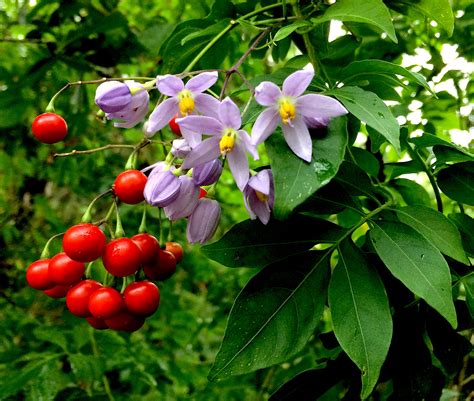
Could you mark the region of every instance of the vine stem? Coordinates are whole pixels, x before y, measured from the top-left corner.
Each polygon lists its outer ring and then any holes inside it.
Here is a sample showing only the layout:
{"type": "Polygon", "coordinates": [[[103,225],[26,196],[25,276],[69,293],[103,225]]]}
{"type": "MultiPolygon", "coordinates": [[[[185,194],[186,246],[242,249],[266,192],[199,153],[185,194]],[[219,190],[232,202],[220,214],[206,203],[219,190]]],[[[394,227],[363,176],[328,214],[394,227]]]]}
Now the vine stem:
{"type": "Polygon", "coordinates": [[[49,239],[45,245],[40,256],[40,259],[47,258],[49,258],[49,247],[51,242],[56,238],[61,236],[65,234],[65,232],[63,232],[53,236],[50,238],[49,239]]]}
{"type": "MultiPolygon", "coordinates": [[[[90,337],[93,354],[96,358],[100,358],[100,354],[99,353],[97,344],[92,327],[89,327],[89,335],[90,337]]],[[[105,372],[102,376],[103,383],[105,391],[108,397],[109,401],[115,401],[115,399],[112,393],[109,382],[105,374],[105,372]]]]}
{"type": "Polygon", "coordinates": [[[56,153],[52,156],[55,158],[60,157],[66,157],[76,155],[86,154],[90,154],[102,151],[109,149],[117,149],[124,148],[122,149],[131,148],[131,149],[135,148],[135,145],[117,144],[109,144],[104,146],[92,149],[86,150],[72,150],[71,152],[61,153],[56,153]]]}
{"type": "Polygon", "coordinates": [[[89,223],[92,220],[91,211],[95,203],[101,198],[114,191],[111,189],[106,190],[108,191],[103,192],[95,197],[90,203],[87,208],[83,216],[82,217],[81,222],[85,223],[89,223]]]}

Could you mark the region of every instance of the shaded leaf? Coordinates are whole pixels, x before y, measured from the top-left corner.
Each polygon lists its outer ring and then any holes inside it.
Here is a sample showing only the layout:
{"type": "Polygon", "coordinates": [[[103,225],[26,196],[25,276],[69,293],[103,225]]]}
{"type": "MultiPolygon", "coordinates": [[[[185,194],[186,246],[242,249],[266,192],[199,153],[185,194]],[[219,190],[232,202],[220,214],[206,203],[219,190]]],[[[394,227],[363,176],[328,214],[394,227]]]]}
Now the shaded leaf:
{"type": "Polygon", "coordinates": [[[311,26],[311,22],[304,20],[300,20],[288,25],[283,27],[278,30],[273,39],[276,42],[281,40],[289,36],[290,35],[299,28],[311,26]]]}
{"type": "Polygon", "coordinates": [[[439,23],[442,28],[451,36],[453,32],[454,28],[454,16],[452,10],[451,5],[449,0],[438,0],[434,1],[430,0],[422,0],[414,2],[409,2],[410,6],[415,9],[439,23]]]}
{"type": "Polygon", "coordinates": [[[474,156],[466,152],[459,150],[455,148],[442,145],[433,145],[433,152],[436,157],[436,161],[437,165],[449,162],[455,162],[472,161],[474,160],[474,156]]]}
{"type": "Polygon", "coordinates": [[[437,181],[438,185],[445,195],[456,201],[470,205],[474,205],[474,162],[463,162],[461,163],[457,163],[439,171],[437,175],[437,181]]]}
{"type": "Polygon", "coordinates": [[[474,229],[474,219],[466,214],[462,213],[453,213],[448,215],[449,219],[454,222],[460,232],[465,251],[470,255],[474,255],[474,235],[473,237],[474,229]]]}
{"type": "Polygon", "coordinates": [[[409,179],[399,178],[400,179],[393,180],[392,183],[393,188],[397,190],[401,195],[405,201],[409,205],[422,205],[430,207],[431,205],[431,200],[430,196],[423,186],[409,179]]]}

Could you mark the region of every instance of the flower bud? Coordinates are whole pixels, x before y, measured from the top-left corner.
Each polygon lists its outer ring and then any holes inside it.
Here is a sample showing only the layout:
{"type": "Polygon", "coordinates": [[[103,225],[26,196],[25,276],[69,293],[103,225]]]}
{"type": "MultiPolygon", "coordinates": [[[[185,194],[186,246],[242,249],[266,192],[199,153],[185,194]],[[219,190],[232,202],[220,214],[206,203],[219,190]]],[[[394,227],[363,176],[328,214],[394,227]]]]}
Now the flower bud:
{"type": "Polygon", "coordinates": [[[264,169],[254,176],[250,178],[248,183],[244,190],[244,202],[251,219],[253,220],[258,217],[263,224],[267,224],[270,219],[271,211],[273,209],[274,201],[274,188],[272,171],[269,169],[264,169]]]}
{"type": "Polygon", "coordinates": [[[172,145],[171,153],[176,157],[180,158],[184,158],[188,155],[191,150],[191,148],[188,143],[185,139],[175,139],[177,140],[173,140],[172,145]]]}
{"type": "Polygon", "coordinates": [[[148,112],[149,100],[149,95],[147,90],[141,84],[134,81],[126,81],[125,83],[129,90],[133,90],[134,92],[130,102],[123,108],[115,112],[107,113],[106,117],[109,119],[121,120],[113,123],[115,127],[124,128],[131,128],[138,124],[145,117],[148,112]]]}
{"type": "Polygon", "coordinates": [[[117,81],[106,81],[97,87],[95,98],[95,102],[104,112],[108,113],[112,113],[117,112],[125,108],[129,105],[132,100],[132,96],[129,87],[125,83],[117,81]]]}
{"type": "Polygon", "coordinates": [[[171,220],[177,220],[181,218],[187,217],[192,214],[196,207],[198,203],[200,193],[200,189],[198,185],[193,181],[193,179],[187,176],[180,176],[179,179],[181,183],[179,195],[175,201],[168,206],[163,209],[167,217],[171,220]]]}
{"type": "MultiPolygon", "coordinates": [[[[170,170],[156,172],[152,171],[149,176],[144,190],[144,197],[147,203],[153,206],[166,207],[176,200],[179,195],[181,182],[170,170]]],[[[161,169],[162,165],[158,165],[157,168],[161,169]]]]}
{"type": "Polygon", "coordinates": [[[196,243],[198,242],[202,244],[206,243],[214,234],[218,226],[221,214],[221,210],[218,201],[207,198],[201,198],[199,201],[194,211],[190,216],[188,220],[187,231],[187,238],[190,243],[196,243]]]}
{"type": "Polygon", "coordinates": [[[193,168],[193,179],[197,185],[202,186],[210,185],[216,182],[220,177],[222,170],[222,163],[220,159],[216,159],[211,161],[197,166],[193,168]]]}

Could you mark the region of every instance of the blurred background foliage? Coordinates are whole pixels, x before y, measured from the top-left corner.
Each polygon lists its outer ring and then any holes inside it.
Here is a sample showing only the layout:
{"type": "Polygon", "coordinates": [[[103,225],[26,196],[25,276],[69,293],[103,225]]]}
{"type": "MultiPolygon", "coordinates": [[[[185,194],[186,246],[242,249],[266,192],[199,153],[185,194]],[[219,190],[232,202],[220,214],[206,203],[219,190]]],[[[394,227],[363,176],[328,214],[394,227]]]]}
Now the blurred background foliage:
{"type": "MultiPolygon", "coordinates": [[[[216,383],[208,383],[207,375],[218,349],[233,300],[253,272],[246,269],[228,269],[206,259],[196,247],[185,246],[186,255],[175,277],[161,286],[162,302],[159,310],[138,333],[92,332],[86,323],[66,312],[63,300],[58,302],[26,287],[24,272],[30,263],[38,257],[47,239],[77,223],[92,197],[108,188],[123,168],[128,155],[127,150],[110,150],[92,155],[53,158],[55,152],[94,148],[109,143],[138,143],[142,136],[141,128],[120,130],[97,119],[93,99],[95,86],[74,86],[56,100],[56,111],[67,119],[70,131],[66,142],[50,146],[40,144],[31,136],[30,125],[34,117],[43,112],[51,97],[68,82],[114,76],[154,76],[158,74],[181,72],[208,42],[232,19],[274,2],[196,0],[192,2],[181,0],[72,0],[66,1],[44,0],[1,0],[0,5],[0,388],[0,399],[53,400],[107,399],[106,390],[108,384],[116,400],[263,400],[281,384],[302,370],[314,367],[325,351],[314,340],[292,361],[283,365],[216,383]]],[[[471,123],[469,103],[473,95],[469,74],[472,70],[474,6],[470,0],[453,0],[456,19],[453,37],[449,38],[437,24],[417,15],[403,16],[406,0],[384,0],[392,10],[399,43],[395,44],[385,39],[376,31],[356,23],[346,24],[352,34],[339,37],[330,46],[322,39],[327,32],[312,31],[311,38],[330,76],[337,77],[341,68],[354,60],[377,58],[407,66],[425,76],[437,92],[438,100],[424,90],[407,85],[398,91],[391,91],[382,85],[372,88],[381,98],[398,102],[391,110],[411,132],[419,129],[450,140],[466,141],[471,123]],[[462,57],[465,62],[449,63],[462,57]]],[[[249,79],[284,67],[297,68],[307,63],[307,56],[301,55],[302,41],[293,36],[256,50],[242,66],[242,71],[249,79]]],[[[228,68],[235,63],[260,31],[254,24],[242,23],[226,35],[200,60],[195,69],[228,68]]],[[[233,224],[247,218],[241,197],[228,174],[219,183],[217,197],[224,207],[218,237],[233,224]]],[[[126,234],[133,235],[138,229],[142,208],[123,206],[121,210],[126,234]]],[[[160,146],[147,148],[141,152],[139,162],[143,168],[164,156],[160,146]]],[[[184,221],[173,226],[173,238],[185,244],[184,221]]],[[[157,211],[151,211],[150,232],[159,233],[157,211]]],[[[241,80],[234,76],[229,90],[246,97],[240,90],[241,80]]],[[[105,215],[109,205],[102,200],[96,209],[97,218],[105,215]]],[[[256,21],[283,16],[279,7],[270,16],[260,15],[256,21]]],[[[336,386],[324,399],[334,400],[341,388],[336,386]]],[[[395,153],[383,154],[385,162],[400,160],[395,153]]],[[[164,130],[165,139],[173,139],[171,132],[164,130]]],[[[321,331],[330,330],[323,320],[321,331]]],[[[152,105],[158,99],[155,91],[152,95],[152,105]]]]}

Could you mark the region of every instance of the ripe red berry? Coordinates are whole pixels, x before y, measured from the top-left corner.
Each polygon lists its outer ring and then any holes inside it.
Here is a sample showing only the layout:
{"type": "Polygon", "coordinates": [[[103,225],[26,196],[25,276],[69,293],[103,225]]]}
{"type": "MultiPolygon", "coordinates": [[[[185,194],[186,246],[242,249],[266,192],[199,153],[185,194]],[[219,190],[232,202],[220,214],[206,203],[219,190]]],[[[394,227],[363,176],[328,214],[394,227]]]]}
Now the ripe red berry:
{"type": "Polygon", "coordinates": [[[134,274],[140,267],[142,258],[140,249],[130,238],[118,238],[108,243],[105,249],[102,257],[104,266],[108,272],[117,277],[123,277],[134,274]]]}
{"type": "Polygon", "coordinates": [[[151,315],[157,310],[160,300],[160,293],[158,287],[154,284],[148,281],[142,281],[140,282],[135,282],[128,285],[125,290],[123,296],[127,309],[131,312],[138,315],[151,315]]]}
{"type": "Polygon", "coordinates": [[[62,244],[64,252],[72,259],[79,262],[90,262],[101,256],[107,243],[107,240],[105,235],[100,228],[92,224],[86,223],[71,226],[64,235],[62,244]]]}
{"type": "Polygon", "coordinates": [[[59,298],[64,298],[67,294],[71,286],[67,285],[63,286],[64,285],[59,285],[43,291],[46,295],[52,298],[58,299],[59,298]]]}
{"type": "Polygon", "coordinates": [[[110,318],[105,320],[105,322],[110,329],[119,331],[132,332],[136,331],[143,326],[144,322],[144,318],[142,317],[136,316],[131,313],[127,311],[124,311],[110,318]]]}
{"type": "Polygon", "coordinates": [[[175,135],[180,137],[182,136],[181,131],[179,126],[176,122],[177,117],[178,119],[178,114],[176,114],[169,122],[169,124],[170,128],[175,135]]]}
{"type": "Polygon", "coordinates": [[[134,235],[131,239],[140,249],[142,254],[142,264],[152,263],[159,255],[160,247],[158,240],[153,236],[147,233],[142,233],[134,235]]]}
{"type": "Polygon", "coordinates": [[[176,259],[176,263],[178,263],[182,260],[183,256],[183,248],[179,243],[175,242],[166,242],[166,250],[170,252],[174,255],[176,259]]]}
{"type": "Polygon", "coordinates": [[[90,295],[88,304],[89,310],[93,317],[104,319],[107,319],[121,312],[124,308],[124,303],[121,295],[118,291],[113,288],[109,287],[100,288],[95,291],[90,295]]]}
{"type": "Polygon", "coordinates": [[[199,198],[199,199],[203,198],[207,195],[207,191],[205,189],[201,187],[200,189],[199,198]]]}
{"type": "Polygon", "coordinates": [[[70,312],[75,315],[79,317],[86,317],[91,316],[88,305],[90,296],[98,289],[102,287],[100,283],[94,280],[87,279],[80,282],[70,289],[67,294],[66,299],[66,304],[70,312]]]}
{"type": "Polygon", "coordinates": [[[80,281],[84,273],[85,267],[84,263],[81,263],[73,260],[66,255],[67,254],[63,252],[56,255],[50,260],[48,269],[49,275],[50,280],[56,285],[74,285],[80,281]]]}
{"type": "Polygon", "coordinates": [[[26,272],[26,279],[30,287],[39,290],[46,290],[51,288],[55,286],[51,281],[49,277],[49,263],[50,259],[40,259],[32,263],[31,263],[26,272]]]}
{"type": "Polygon", "coordinates": [[[92,317],[87,317],[86,319],[89,324],[89,325],[98,330],[104,330],[109,328],[103,319],[92,317]]]}
{"type": "Polygon", "coordinates": [[[117,176],[113,185],[113,190],[116,196],[123,202],[127,204],[137,204],[143,201],[144,199],[143,191],[147,182],[147,177],[141,172],[137,170],[126,170],[117,176]]]}
{"type": "Polygon", "coordinates": [[[67,122],[60,116],[54,113],[45,113],[40,115],[35,118],[32,124],[32,130],[33,134],[37,139],[43,143],[50,144],[56,143],[62,141],[66,136],[68,132],[67,122]]]}
{"type": "Polygon", "coordinates": [[[143,269],[147,277],[152,280],[156,280],[163,281],[171,277],[175,273],[176,269],[176,259],[173,253],[166,250],[160,250],[160,254],[156,261],[152,264],[145,265],[143,269]]]}

